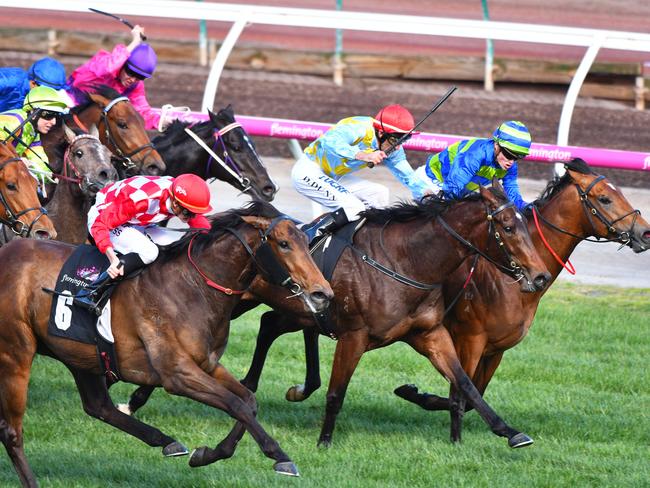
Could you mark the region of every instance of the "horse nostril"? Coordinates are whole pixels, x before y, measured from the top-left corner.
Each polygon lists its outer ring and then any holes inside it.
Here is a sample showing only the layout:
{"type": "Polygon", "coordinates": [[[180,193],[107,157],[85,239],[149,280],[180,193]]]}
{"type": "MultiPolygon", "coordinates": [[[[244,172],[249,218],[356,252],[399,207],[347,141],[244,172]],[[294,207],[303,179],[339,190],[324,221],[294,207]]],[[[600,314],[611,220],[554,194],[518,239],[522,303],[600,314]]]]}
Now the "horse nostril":
{"type": "Polygon", "coordinates": [[[36,239],[43,240],[47,240],[52,239],[56,236],[52,236],[49,231],[43,229],[39,229],[34,232],[34,238],[36,239]]]}
{"type": "Polygon", "coordinates": [[[533,281],[536,289],[540,291],[545,289],[550,280],[550,276],[548,273],[545,273],[538,275],[533,281]]]}
{"type": "Polygon", "coordinates": [[[313,302],[320,304],[324,304],[328,303],[330,299],[327,295],[327,294],[321,291],[318,291],[310,293],[310,297],[313,302]]]}
{"type": "Polygon", "coordinates": [[[271,198],[274,196],[275,192],[275,187],[271,185],[266,185],[262,190],[263,195],[266,197],[271,198]]]}
{"type": "Polygon", "coordinates": [[[149,175],[154,176],[158,176],[162,174],[161,168],[157,165],[151,164],[146,167],[146,174],[149,175]]]}
{"type": "Polygon", "coordinates": [[[643,233],[643,239],[648,240],[650,240],[650,228],[643,233]]]}
{"type": "Polygon", "coordinates": [[[107,182],[109,179],[110,178],[108,172],[105,170],[103,170],[99,172],[98,177],[99,181],[103,183],[107,182]]]}

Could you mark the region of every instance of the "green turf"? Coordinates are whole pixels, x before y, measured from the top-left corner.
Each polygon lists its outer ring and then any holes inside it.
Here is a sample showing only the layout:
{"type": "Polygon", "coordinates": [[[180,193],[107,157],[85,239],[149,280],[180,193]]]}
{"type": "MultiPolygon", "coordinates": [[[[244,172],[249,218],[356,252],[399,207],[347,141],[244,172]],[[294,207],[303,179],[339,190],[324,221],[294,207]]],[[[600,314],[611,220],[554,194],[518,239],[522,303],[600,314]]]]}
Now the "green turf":
{"type": "MultiPolygon", "coordinates": [[[[517,347],[506,354],[485,398],[506,421],[535,438],[535,445],[519,450],[508,449],[506,440],[493,435],[474,411],[466,415],[462,444],[450,444],[448,413],[424,411],[392,395],[393,388],[408,381],[437,394],[447,393],[445,383],[426,360],[401,343],[365,355],[353,377],[334,435],[333,447],[325,451],[316,447],[325,400],[325,386],[300,405],[283,400],[288,386],[301,382],[304,373],[302,335],[284,336],[273,347],[258,393],[260,422],[295,461],[303,477],[295,479],[278,476],[249,435],[245,435],[232,459],[194,470],[187,465],[188,457],[165,459],[160,451],[83,414],[73,381],[65,368],[51,359],[39,358],[35,361],[25,424],[26,453],[42,486],[50,487],[226,487],[299,486],[303,487],[442,486],[464,487],[535,486],[547,487],[650,486],[650,374],[647,366],[650,349],[650,291],[555,284],[544,298],[528,337],[517,347]]],[[[171,397],[159,389],[137,416],[191,447],[217,445],[233,424],[225,414],[183,398],[171,397]]],[[[260,309],[235,322],[223,363],[238,377],[245,375],[256,333],[260,309]]],[[[321,337],[322,376],[326,385],[329,375],[334,341],[321,337]]],[[[6,455],[0,457],[0,486],[17,486],[18,480],[6,455]]],[[[111,390],[114,400],[124,400],[134,387],[122,383],[111,390]]]]}

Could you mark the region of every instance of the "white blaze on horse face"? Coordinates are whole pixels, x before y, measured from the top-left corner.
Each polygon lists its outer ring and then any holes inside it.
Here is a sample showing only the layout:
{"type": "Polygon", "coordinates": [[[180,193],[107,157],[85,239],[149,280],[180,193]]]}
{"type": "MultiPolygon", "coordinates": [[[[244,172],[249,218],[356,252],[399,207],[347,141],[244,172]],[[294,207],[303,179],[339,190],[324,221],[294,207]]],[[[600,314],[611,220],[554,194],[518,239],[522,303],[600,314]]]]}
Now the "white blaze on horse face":
{"type": "Polygon", "coordinates": [[[616,187],[611,183],[609,181],[607,184],[613,191],[617,191],[616,187]]]}

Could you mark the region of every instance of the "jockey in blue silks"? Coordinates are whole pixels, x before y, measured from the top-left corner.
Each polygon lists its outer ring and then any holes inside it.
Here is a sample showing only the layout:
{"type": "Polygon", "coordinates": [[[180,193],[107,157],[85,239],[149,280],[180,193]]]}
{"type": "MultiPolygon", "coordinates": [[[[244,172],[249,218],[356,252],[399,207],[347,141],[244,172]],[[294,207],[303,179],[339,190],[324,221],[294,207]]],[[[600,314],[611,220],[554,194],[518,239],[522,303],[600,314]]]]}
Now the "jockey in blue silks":
{"type": "Polygon", "coordinates": [[[31,89],[37,86],[46,86],[58,90],[63,90],[67,89],[66,76],[64,66],[59,62],[49,57],[45,57],[32,64],[28,70],[17,67],[10,67],[0,68],[0,112],[22,108],[25,98],[31,89]]]}
{"type": "Polygon", "coordinates": [[[491,139],[477,138],[456,142],[440,153],[431,155],[425,164],[416,170],[417,175],[425,181],[434,192],[441,193],[448,198],[459,198],[481,186],[489,185],[494,177],[501,179],[508,198],[514,202],[518,209],[522,210],[527,204],[521,196],[517,180],[518,172],[517,161],[529,154],[531,143],[531,135],[526,126],[518,121],[508,121],[501,124],[495,131],[491,139]]]}

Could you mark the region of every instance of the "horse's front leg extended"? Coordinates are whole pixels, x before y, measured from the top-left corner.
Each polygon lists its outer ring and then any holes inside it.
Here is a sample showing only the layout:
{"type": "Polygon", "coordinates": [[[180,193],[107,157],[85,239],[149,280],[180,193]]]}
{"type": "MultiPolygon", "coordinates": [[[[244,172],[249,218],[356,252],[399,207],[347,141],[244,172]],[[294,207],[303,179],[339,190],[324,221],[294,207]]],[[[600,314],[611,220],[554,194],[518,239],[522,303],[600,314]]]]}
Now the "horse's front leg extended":
{"type": "Polygon", "coordinates": [[[303,336],[305,348],[305,355],[306,365],[305,380],[302,385],[294,385],[286,392],[286,400],[294,402],[303,401],[311,396],[312,393],[320,388],[321,384],[319,358],[319,332],[316,327],[308,327],[303,329],[303,336]]]}
{"type": "Polygon", "coordinates": [[[318,447],[330,447],[337,415],[342,407],[348,385],[361,357],[367,348],[368,338],[366,330],[362,329],[358,331],[348,332],[340,337],[336,347],[328,390],[326,398],[326,413],[318,443],[318,447]]]}
{"type": "Polygon", "coordinates": [[[118,410],[110,399],[104,378],[81,370],[70,369],[76,382],[84,410],[88,414],[105,422],[141,440],[152,447],[163,447],[163,456],[174,456],[185,455],[189,453],[186,447],[157,429],[118,410]]]}
{"type": "Polygon", "coordinates": [[[409,342],[414,349],[429,359],[436,369],[456,387],[474,407],[493,432],[497,435],[508,438],[510,447],[522,447],[533,443],[527,435],[516,430],[506,424],[483,399],[478,391],[460,365],[450,336],[447,329],[440,323],[438,326],[426,332],[411,338],[409,342]]]}

